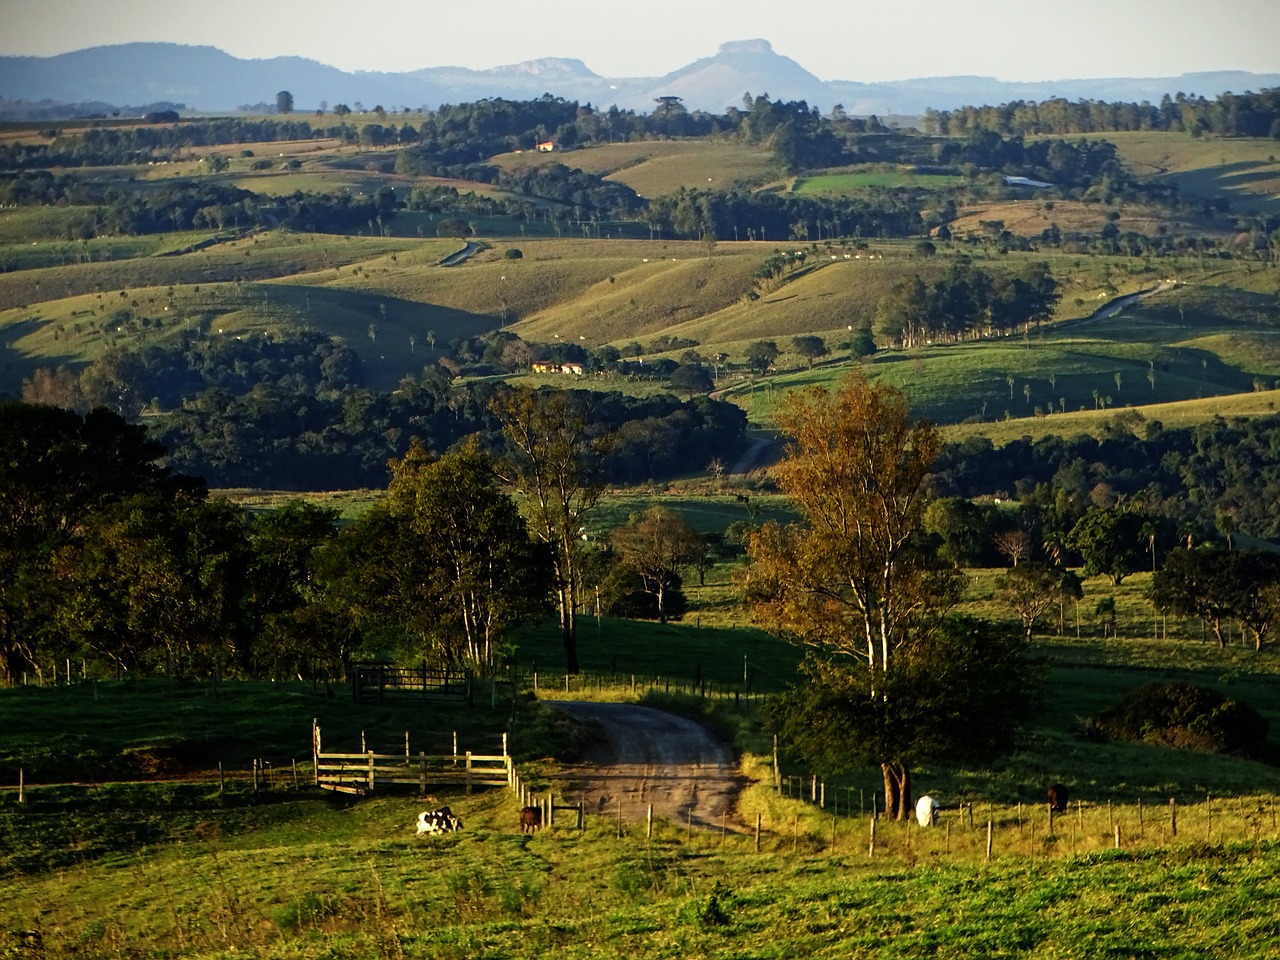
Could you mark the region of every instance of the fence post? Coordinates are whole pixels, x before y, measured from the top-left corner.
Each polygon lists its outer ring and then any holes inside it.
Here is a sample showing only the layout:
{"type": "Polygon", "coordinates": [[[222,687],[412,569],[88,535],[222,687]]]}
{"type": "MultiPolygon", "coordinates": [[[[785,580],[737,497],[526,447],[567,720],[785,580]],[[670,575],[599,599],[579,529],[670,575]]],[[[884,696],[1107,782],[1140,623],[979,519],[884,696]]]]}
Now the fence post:
{"type": "Polygon", "coordinates": [[[993,822],[988,820],[987,828],[986,851],[986,860],[990,861],[992,855],[993,841],[993,822]]]}
{"type": "MultiPolygon", "coordinates": [[[[221,760],[218,762],[219,782],[219,795],[223,795],[225,787],[223,764],[221,760]]],[[[318,775],[317,777],[317,783],[318,781],[318,775]]]]}
{"type": "Polygon", "coordinates": [[[781,793],[781,780],[778,750],[778,739],[777,734],[773,734],[773,764],[775,784],[775,788],[778,793],[781,793]]]}
{"type": "Polygon", "coordinates": [[[453,757],[453,764],[456,768],[458,760],[457,731],[455,729],[452,733],[453,741],[453,747],[452,751],[453,757]]]}
{"type": "Polygon", "coordinates": [[[580,831],[584,829],[584,801],[580,799],[577,810],[577,829],[580,831]]]}
{"type": "Polygon", "coordinates": [[[18,803],[25,803],[25,788],[24,769],[20,767],[19,772],[18,799],[18,803]]]}
{"type": "Polygon", "coordinates": [[[427,765],[426,756],[424,751],[420,751],[419,757],[420,773],[419,781],[420,795],[425,796],[427,792],[427,765]]]}
{"type": "Polygon", "coordinates": [[[650,803],[647,808],[647,831],[646,835],[647,839],[652,839],[653,823],[653,805],[650,803]]]}
{"type": "Polygon", "coordinates": [[[255,794],[258,790],[258,761],[256,757],[252,759],[251,767],[252,765],[252,790],[255,794]]]}
{"type": "Polygon", "coordinates": [[[368,751],[368,772],[367,776],[368,782],[368,789],[370,793],[375,792],[375,755],[373,751],[368,751]]]}
{"type": "Polygon", "coordinates": [[[404,737],[405,749],[405,756],[406,766],[408,766],[410,759],[410,741],[409,732],[406,728],[404,737]]]}
{"type": "Polygon", "coordinates": [[[1176,800],[1173,796],[1169,800],[1171,832],[1171,836],[1176,837],[1177,835],[1177,823],[1176,800]]]}
{"type": "Polygon", "coordinates": [[[1114,846],[1117,850],[1121,849],[1120,829],[1119,825],[1114,825],[1114,846]]]}
{"type": "Polygon", "coordinates": [[[468,750],[465,757],[465,763],[466,791],[468,795],[472,793],[472,752],[468,750]]]}
{"type": "Polygon", "coordinates": [[[313,734],[312,738],[313,746],[313,771],[315,784],[319,785],[320,779],[319,760],[322,752],[321,733],[321,729],[318,723],[318,718],[313,718],[313,734]]]}
{"type": "Polygon", "coordinates": [[[873,816],[870,822],[870,839],[868,857],[874,857],[876,842],[876,818],[873,816]]]}

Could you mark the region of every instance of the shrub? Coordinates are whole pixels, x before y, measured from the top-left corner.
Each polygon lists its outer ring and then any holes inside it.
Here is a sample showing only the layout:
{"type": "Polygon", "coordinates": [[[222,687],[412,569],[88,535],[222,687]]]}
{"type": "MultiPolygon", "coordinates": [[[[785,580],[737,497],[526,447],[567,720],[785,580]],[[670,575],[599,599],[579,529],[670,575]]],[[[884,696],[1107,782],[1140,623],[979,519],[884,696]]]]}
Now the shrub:
{"type": "Polygon", "coordinates": [[[1265,751],[1269,722],[1250,707],[1208,688],[1178,683],[1151,683],[1133,690],[1114,708],[1099,716],[1098,725],[1110,738],[1259,758],[1265,751]]]}

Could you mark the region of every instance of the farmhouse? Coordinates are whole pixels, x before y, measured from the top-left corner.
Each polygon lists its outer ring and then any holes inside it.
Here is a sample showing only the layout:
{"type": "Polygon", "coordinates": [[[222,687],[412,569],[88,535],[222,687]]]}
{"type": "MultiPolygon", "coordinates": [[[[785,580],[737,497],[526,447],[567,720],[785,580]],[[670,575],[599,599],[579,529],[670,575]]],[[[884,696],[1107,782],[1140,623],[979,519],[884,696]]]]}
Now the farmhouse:
{"type": "Polygon", "coordinates": [[[1054,185],[1047,182],[1035,180],[1022,176],[1004,176],[1004,183],[1009,186],[1017,186],[1044,189],[1054,185]]]}
{"type": "Polygon", "coordinates": [[[568,375],[580,376],[584,375],[584,368],[582,364],[577,362],[568,362],[561,364],[547,360],[532,361],[531,368],[533,373],[558,373],[568,375]]]}
{"type": "Polygon", "coordinates": [[[537,152],[553,152],[555,148],[554,141],[549,140],[538,143],[536,146],[537,152]]]}

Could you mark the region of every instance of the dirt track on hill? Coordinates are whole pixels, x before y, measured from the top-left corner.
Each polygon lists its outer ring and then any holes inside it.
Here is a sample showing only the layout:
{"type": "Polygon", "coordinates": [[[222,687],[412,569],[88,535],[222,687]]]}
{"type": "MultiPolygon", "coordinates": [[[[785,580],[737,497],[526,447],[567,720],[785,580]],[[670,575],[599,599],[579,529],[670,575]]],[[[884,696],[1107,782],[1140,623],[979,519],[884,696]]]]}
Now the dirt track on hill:
{"type": "Polygon", "coordinates": [[[589,722],[596,734],[581,763],[563,765],[559,777],[564,798],[569,802],[583,801],[587,813],[617,817],[620,804],[622,820],[630,823],[643,822],[652,803],[655,817],[680,826],[690,825],[703,829],[742,829],[736,820],[736,801],[745,783],[729,750],[718,742],[708,729],[693,721],[644,706],[576,701],[553,701],[546,704],[589,722]]]}

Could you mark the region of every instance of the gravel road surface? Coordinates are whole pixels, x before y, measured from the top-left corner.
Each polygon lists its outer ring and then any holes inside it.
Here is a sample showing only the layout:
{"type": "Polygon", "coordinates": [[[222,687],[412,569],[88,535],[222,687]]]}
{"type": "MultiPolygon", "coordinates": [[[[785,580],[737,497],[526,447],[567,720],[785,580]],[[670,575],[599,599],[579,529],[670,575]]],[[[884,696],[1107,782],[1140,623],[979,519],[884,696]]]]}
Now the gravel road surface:
{"type": "Polygon", "coordinates": [[[572,701],[553,701],[546,704],[589,722],[596,735],[580,763],[563,765],[560,776],[562,793],[569,802],[583,801],[588,813],[616,816],[621,803],[621,817],[628,822],[644,821],[649,803],[653,805],[655,818],[706,829],[740,829],[735,812],[737,798],[745,783],[729,750],[717,741],[708,729],[693,721],[651,708],[636,705],[572,701]]]}

